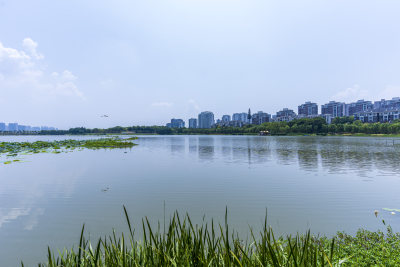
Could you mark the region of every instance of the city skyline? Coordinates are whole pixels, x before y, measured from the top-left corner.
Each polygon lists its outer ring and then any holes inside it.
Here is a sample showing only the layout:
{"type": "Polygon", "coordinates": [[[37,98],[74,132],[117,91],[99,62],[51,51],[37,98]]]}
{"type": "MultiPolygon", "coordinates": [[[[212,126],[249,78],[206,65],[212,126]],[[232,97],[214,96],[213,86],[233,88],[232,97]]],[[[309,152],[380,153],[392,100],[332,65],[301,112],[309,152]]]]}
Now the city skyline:
{"type": "MultiPolygon", "coordinates": [[[[295,110],[288,108],[282,108],[275,112],[270,113],[262,111],[258,111],[254,113],[250,113],[250,107],[248,113],[244,112],[237,112],[232,114],[232,117],[226,113],[219,117],[222,119],[214,120],[215,115],[211,111],[215,125],[219,123],[224,126],[244,126],[240,123],[248,124],[262,124],[263,122],[278,121],[289,121],[297,118],[311,118],[320,116],[324,116],[327,122],[330,123],[332,118],[339,117],[355,116],[356,119],[360,119],[360,116],[368,116],[360,113],[377,112],[386,112],[390,111],[395,112],[395,119],[398,119],[400,115],[400,97],[393,97],[390,99],[381,99],[373,102],[369,100],[360,99],[354,102],[349,103],[333,101],[320,105],[316,103],[309,101],[298,105],[297,113],[295,110]],[[248,117],[250,114],[252,115],[250,121],[248,117]],[[237,123],[230,124],[227,122],[235,122],[237,123]]],[[[198,122],[197,124],[197,119],[189,118],[188,121],[189,128],[202,128],[198,122]],[[191,123],[191,120],[196,120],[196,124],[191,123]],[[190,125],[198,125],[195,127],[190,127],[190,125]]],[[[183,126],[173,127],[172,125],[172,121],[177,119],[171,119],[171,123],[166,123],[166,127],[179,128],[185,127],[184,119],[178,119],[183,122],[183,126]]],[[[205,112],[200,112],[198,121],[200,121],[200,115],[205,112]]]]}
{"type": "MultiPolygon", "coordinates": [[[[247,112],[238,112],[232,113],[232,116],[226,113],[218,117],[211,111],[207,111],[201,112],[198,116],[203,113],[212,113],[212,118],[208,118],[214,122],[208,122],[209,127],[214,124],[219,122],[225,126],[236,126],[240,127],[247,123],[254,124],[262,124],[263,122],[278,121],[288,121],[297,118],[309,118],[326,115],[332,115],[325,118],[329,124],[332,118],[337,117],[353,116],[357,113],[377,111],[385,111],[392,110],[397,111],[396,116],[400,113],[400,97],[393,97],[390,99],[382,99],[374,101],[361,99],[350,103],[331,101],[324,104],[320,105],[311,101],[307,101],[298,105],[297,111],[289,108],[282,108],[275,112],[270,112],[258,111],[251,113],[252,117],[249,121],[247,112]],[[233,124],[229,124],[229,122],[237,122],[233,124]]],[[[5,123],[0,121],[0,132],[9,131],[24,131],[59,130],[55,127],[43,126],[36,126],[24,125],[14,122],[5,123]]],[[[186,119],[176,118],[172,118],[167,124],[160,124],[160,126],[164,125],[168,127],[177,128],[185,128],[187,120],[187,128],[198,128],[200,119],[191,117],[186,119]]],[[[74,127],[86,127],[85,125],[74,127]]],[[[109,115],[102,115],[106,117],[109,115]]]]}
{"type": "Polygon", "coordinates": [[[58,128],[46,126],[37,126],[23,125],[16,122],[7,122],[9,123],[1,122],[0,120],[0,132],[37,132],[47,130],[58,130],[58,128]]]}
{"type": "MultiPolygon", "coordinates": [[[[285,121],[295,118],[312,117],[328,114],[332,115],[332,118],[337,117],[352,116],[363,111],[384,110],[389,109],[384,105],[391,105],[391,109],[396,109],[396,111],[400,112],[400,97],[393,97],[390,99],[382,99],[374,101],[360,99],[354,102],[349,103],[333,101],[320,105],[311,101],[307,101],[299,105],[297,111],[289,108],[283,108],[275,112],[270,113],[262,111],[258,111],[252,114],[253,116],[250,122],[247,120],[248,113],[244,112],[240,112],[232,113],[232,116],[226,113],[220,116],[221,120],[212,112],[213,116],[219,119],[214,119],[214,123],[220,122],[226,126],[242,126],[242,124],[229,125],[229,122],[234,121],[255,124],[277,120],[278,121],[282,120],[285,121]],[[293,115],[286,114],[277,119],[279,113],[284,113],[293,112],[293,115]],[[331,109],[336,105],[341,105],[339,114],[337,109],[331,109]],[[265,118],[256,117],[258,113],[260,116],[264,116],[265,118]],[[258,123],[254,121],[258,119],[258,123]]],[[[54,130],[59,130],[56,127],[23,125],[15,122],[8,122],[8,124],[0,121],[0,132],[7,131],[27,131],[54,130]]],[[[162,125],[174,128],[184,128],[186,124],[185,121],[187,121],[187,128],[198,128],[198,118],[177,119],[173,117],[170,122],[162,125]]],[[[325,118],[330,124],[331,118],[325,118]]],[[[77,127],[87,127],[82,125],[77,127]]],[[[109,115],[102,115],[106,117],[109,115]]]]}

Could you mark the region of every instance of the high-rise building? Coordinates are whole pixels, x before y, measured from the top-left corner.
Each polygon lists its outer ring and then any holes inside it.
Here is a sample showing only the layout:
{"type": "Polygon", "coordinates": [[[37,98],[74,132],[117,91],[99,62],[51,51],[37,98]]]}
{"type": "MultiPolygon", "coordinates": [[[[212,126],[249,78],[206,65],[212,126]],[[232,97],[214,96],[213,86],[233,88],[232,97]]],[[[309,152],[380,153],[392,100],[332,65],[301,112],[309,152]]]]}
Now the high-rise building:
{"type": "Polygon", "coordinates": [[[236,121],[245,122],[247,121],[247,113],[243,113],[245,112],[241,113],[234,113],[232,117],[232,121],[236,121]]]}
{"type": "Polygon", "coordinates": [[[23,125],[18,125],[18,130],[19,132],[23,132],[27,130],[27,126],[23,125]]]}
{"type": "Polygon", "coordinates": [[[375,101],[373,105],[373,109],[377,111],[383,111],[396,110],[400,110],[400,97],[395,97],[390,100],[381,99],[380,101],[375,101]]]}
{"type": "Polygon", "coordinates": [[[222,122],[227,122],[231,121],[231,116],[229,115],[223,115],[222,118],[222,122]]]}
{"type": "Polygon", "coordinates": [[[373,111],[359,112],[354,114],[354,118],[355,120],[359,120],[363,122],[375,123],[376,122],[393,122],[391,121],[400,119],[400,109],[395,109],[391,110],[377,111],[373,111]]]}
{"type": "Polygon", "coordinates": [[[177,119],[173,118],[169,124],[168,122],[166,126],[172,128],[184,128],[185,126],[185,122],[181,119],[177,119]]]}
{"type": "Polygon", "coordinates": [[[6,131],[6,124],[2,122],[0,122],[0,132],[2,132],[6,131]]]}
{"type": "Polygon", "coordinates": [[[341,117],[345,116],[345,103],[340,102],[330,101],[330,102],[326,104],[321,106],[321,114],[324,115],[330,115],[334,118],[335,117],[341,117]]]}
{"type": "Polygon", "coordinates": [[[197,128],[197,119],[195,118],[190,118],[189,121],[189,128],[197,128]]]}
{"type": "Polygon", "coordinates": [[[208,111],[203,111],[205,112],[201,112],[198,116],[198,128],[211,128],[214,124],[214,115],[212,112],[208,111]]]}
{"type": "Polygon", "coordinates": [[[298,106],[298,113],[299,117],[310,117],[318,115],[318,105],[315,103],[313,103],[309,101],[303,104],[298,106]]]}
{"type": "Polygon", "coordinates": [[[373,109],[373,105],[371,101],[366,101],[362,99],[363,100],[357,100],[359,101],[348,104],[345,105],[345,115],[348,116],[352,116],[360,112],[365,112],[372,111],[373,109]]]}
{"type": "Polygon", "coordinates": [[[271,120],[271,115],[267,113],[265,113],[261,111],[258,112],[252,115],[251,122],[253,124],[254,124],[258,125],[266,122],[270,122],[271,120]]]}
{"type": "Polygon", "coordinates": [[[296,118],[296,114],[293,110],[286,108],[285,108],[282,110],[277,112],[276,115],[276,121],[290,121],[296,118]]]}
{"type": "Polygon", "coordinates": [[[8,131],[13,132],[17,132],[18,130],[18,123],[9,123],[8,126],[8,131]]]}

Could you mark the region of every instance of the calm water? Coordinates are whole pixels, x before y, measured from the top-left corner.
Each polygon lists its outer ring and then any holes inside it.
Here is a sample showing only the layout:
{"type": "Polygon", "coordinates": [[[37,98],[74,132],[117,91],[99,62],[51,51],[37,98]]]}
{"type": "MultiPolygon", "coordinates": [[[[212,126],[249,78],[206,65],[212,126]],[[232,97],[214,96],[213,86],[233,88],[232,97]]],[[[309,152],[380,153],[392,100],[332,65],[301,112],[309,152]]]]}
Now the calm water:
{"type": "MultiPolygon", "coordinates": [[[[341,229],[353,234],[359,227],[375,230],[383,227],[379,220],[383,218],[396,230],[400,232],[400,214],[392,215],[381,208],[400,208],[400,139],[386,138],[324,137],[270,137],[248,136],[140,136],[137,146],[131,149],[91,151],[87,150],[61,154],[39,154],[22,156],[23,162],[0,166],[0,266],[17,266],[21,260],[30,265],[45,260],[47,245],[60,249],[78,242],[82,224],[86,222],[87,232],[93,238],[110,233],[114,227],[119,231],[127,229],[123,216],[122,205],[126,205],[133,220],[137,226],[143,216],[148,216],[152,222],[163,221],[165,204],[166,218],[175,211],[189,212],[195,221],[200,222],[204,214],[208,220],[211,216],[222,222],[226,206],[228,207],[230,224],[246,238],[249,225],[256,229],[260,229],[267,207],[269,224],[280,234],[300,232],[310,229],[315,233],[330,235],[341,229]],[[375,209],[380,211],[380,219],[376,219],[373,213],[375,209]]],[[[32,137],[0,137],[1,141],[13,141],[66,139],[66,137],[32,137]]]]}

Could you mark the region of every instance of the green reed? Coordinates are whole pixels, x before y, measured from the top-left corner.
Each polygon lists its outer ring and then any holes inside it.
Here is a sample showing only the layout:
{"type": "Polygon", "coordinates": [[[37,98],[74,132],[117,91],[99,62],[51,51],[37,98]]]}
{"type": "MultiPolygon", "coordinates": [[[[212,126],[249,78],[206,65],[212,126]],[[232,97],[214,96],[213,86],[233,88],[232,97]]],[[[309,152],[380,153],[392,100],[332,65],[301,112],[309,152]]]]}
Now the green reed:
{"type": "Polygon", "coordinates": [[[76,249],[64,250],[56,255],[48,248],[47,264],[39,264],[39,267],[50,266],[133,266],[337,266],[340,261],[335,255],[335,239],[319,238],[312,236],[309,231],[304,235],[299,235],[276,238],[272,229],[268,227],[266,218],[262,230],[257,235],[251,230],[251,240],[244,241],[239,238],[237,233],[229,229],[226,211],[225,218],[225,223],[216,225],[213,220],[208,224],[194,225],[188,214],[182,218],[176,211],[162,234],[159,224],[156,231],[152,228],[147,218],[142,220],[143,234],[137,240],[127,212],[124,206],[124,211],[129,230],[128,236],[122,233],[118,238],[114,230],[111,236],[98,239],[94,244],[85,239],[84,231],[85,225],[82,228],[79,245],[76,249]]]}
{"type": "Polygon", "coordinates": [[[200,225],[194,225],[188,214],[182,218],[177,212],[173,215],[164,231],[160,232],[160,223],[156,232],[151,226],[147,218],[142,219],[142,234],[137,240],[125,206],[124,211],[129,230],[128,235],[122,234],[118,238],[114,230],[109,237],[100,238],[93,244],[85,238],[83,225],[77,249],[64,250],[56,255],[48,248],[47,263],[39,264],[39,267],[73,266],[82,267],[91,266],[95,267],[108,266],[271,266],[400,266],[400,234],[394,233],[389,226],[386,235],[380,231],[374,232],[359,230],[355,236],[339,233],[334,238],[318,237],[311,235],[310,231],[303,235],[288,236],[276,238],[266,219],[260,232],[256,234],[250,228],[251,238],[245,241],[241,240],[236,232],[229,230],[226,211],[225,216],[225,223],[216,225],[212,219],[210,225],[204,222],[200,225]]]}

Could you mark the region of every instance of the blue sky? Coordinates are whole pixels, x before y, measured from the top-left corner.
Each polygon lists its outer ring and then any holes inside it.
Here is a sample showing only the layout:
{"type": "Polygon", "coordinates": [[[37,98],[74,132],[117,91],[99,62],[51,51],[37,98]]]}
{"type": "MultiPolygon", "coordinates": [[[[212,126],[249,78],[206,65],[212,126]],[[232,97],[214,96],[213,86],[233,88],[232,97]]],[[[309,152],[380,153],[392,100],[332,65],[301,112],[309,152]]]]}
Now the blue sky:
{"type": "Polygon", "coordinates": [[[173,117],[187,119],[205,110],[213,111],[217,117],[236,112],[246,112],[249,107],[255,112],[261,110],[272,114],[284,107],[294,108],[306,101],[314,101],[320,105],[332,100],[349,102],[362,98],[373,100],[400,96],[400,1],[393,0],[327,1],[210,0],[82,1],[69,0],[49,1],[0,0],[0,121],[34,125],[50,125],[62,128],[79,126],[98,127],[165,124],[173,117]],[[109,118],[100,118],[105,113],[109,118]]]}

